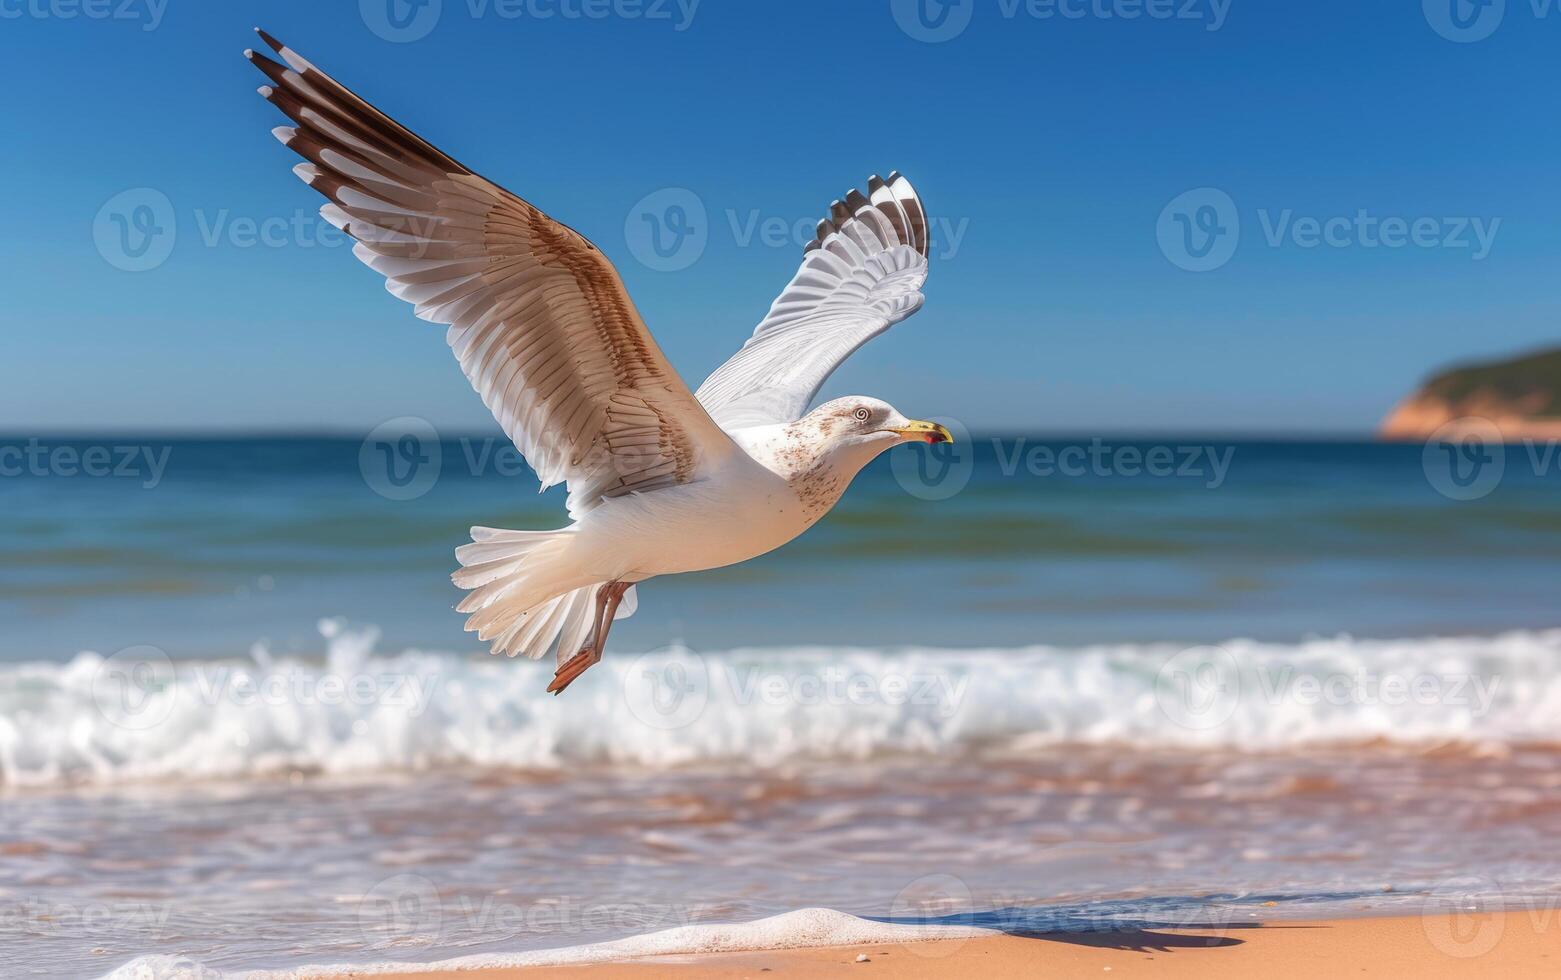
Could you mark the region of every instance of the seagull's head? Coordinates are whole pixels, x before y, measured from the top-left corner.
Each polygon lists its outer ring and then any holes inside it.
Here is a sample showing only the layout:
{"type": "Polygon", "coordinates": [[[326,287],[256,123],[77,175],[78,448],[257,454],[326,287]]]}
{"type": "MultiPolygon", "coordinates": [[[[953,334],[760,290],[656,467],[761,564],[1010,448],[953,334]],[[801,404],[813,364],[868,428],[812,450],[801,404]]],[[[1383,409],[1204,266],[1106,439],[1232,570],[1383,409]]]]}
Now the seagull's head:
{"type": "Polygon", "coordinates": [[[820,447],[822,454],[843,462],[852,462],[859,468],[884,451],[902,443],[913,442],[937,443],[954,441],[948,429],[938,423],[910,419],[882,400],[863,396],[848,396],[824,403],[802,418],[798,424],[820,447]]]}

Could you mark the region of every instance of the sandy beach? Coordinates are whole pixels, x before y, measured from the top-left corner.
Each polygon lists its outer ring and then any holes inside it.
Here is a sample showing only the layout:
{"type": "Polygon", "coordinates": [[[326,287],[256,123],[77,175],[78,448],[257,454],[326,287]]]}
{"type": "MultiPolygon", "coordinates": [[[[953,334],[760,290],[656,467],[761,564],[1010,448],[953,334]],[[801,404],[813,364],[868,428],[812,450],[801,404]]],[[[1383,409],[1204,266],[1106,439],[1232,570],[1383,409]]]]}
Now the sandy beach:
{"type": "Polygon", "coordinates": [[[1548,910],[1321,921],[1280,921],[1218,930],[1192,929],[988,937],[902,944],[877,944],[670,957],[583,966],[453,971],[400,974],[425,980],[588,980],[595,977],[672,978],[826,977],[844,974],[923,978],[981,976],[989,978],[1131,976],[1243,980],[1260,975],[1270,980],[1323,976],[1414,977],[1418,980],[1499,976],[1507,980],[1557,976],[1561,968],[1561,919],[1548,910]]]}

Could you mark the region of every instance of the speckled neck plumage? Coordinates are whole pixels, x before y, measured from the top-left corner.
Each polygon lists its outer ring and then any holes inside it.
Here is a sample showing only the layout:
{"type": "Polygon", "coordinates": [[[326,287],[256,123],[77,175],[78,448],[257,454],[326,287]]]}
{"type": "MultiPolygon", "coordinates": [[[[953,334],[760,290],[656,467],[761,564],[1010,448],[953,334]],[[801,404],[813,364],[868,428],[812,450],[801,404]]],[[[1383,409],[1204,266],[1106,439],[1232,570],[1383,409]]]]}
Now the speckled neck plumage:
{"type": "Polygon", "coordinates": [[[777,454],[784,478],[803,504],[805,516],[812,522],[830,510],[843,494],[855,474],[830,453],[832,437],[836,430],[847,422],[845,415],[828,415],[821,417],[811,415],[785,425],[783,432],[782,445],[777,454]]]}

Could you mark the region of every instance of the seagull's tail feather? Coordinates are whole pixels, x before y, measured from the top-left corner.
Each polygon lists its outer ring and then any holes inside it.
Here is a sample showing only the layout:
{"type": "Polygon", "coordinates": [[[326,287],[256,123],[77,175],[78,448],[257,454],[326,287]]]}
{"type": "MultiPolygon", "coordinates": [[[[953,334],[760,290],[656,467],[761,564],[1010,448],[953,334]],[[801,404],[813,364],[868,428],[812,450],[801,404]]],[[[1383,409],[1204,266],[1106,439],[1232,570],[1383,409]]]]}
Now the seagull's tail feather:
{"type": "MultiPolygon", "coordinates": [[[[573,655],[585,641],[592,626],[597,592],[605,583],[578,574],[568,557],[575,530],[525,531],[473,527],[472,542],[457,549],[456,555],[463,567],[452,575],[453,584],[470,591],[456,610],[470,614],[464,628],[478,633],[479,640],[492,641],[491,652],[540,659],[558,641],[560,660],[573,655]]],[[[633,596],[626,596],[616,618],[623,618],[633,610],[633,596]]]]}

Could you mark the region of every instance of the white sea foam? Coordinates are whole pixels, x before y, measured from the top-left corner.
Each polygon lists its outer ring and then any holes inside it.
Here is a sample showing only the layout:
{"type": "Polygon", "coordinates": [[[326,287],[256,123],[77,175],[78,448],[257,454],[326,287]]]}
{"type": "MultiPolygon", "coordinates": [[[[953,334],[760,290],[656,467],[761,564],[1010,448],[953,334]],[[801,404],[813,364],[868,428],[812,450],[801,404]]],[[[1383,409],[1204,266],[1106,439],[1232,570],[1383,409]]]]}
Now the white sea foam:
{"type": "MultiPolygon", "coordinates": [[[[257,971],[248,975],[255,980],[289,980],[345,974],[389,974],[415,972],[573,965],[621,961],[646,957],[882,943],[896,943],[956,939],[995,934],[994,930],[979,927],[883,923],[828,909],[812,907],[741,924],[704,924],[679,927],[616,941],[524,953],[469,956],[432,963],[386,963],[363,965],[309,966],[286,971],[257,971]]],[[[145,955],[108,974],[103,980],[202,980],[215,974],[189,958],[145,955]]]]}
{"type": "Polygon", "coordinates": [[[17,786],[157,779],[210,779],[289,772],[349,773],[459,766],[546,769],[597,763],[662,767],[733,759],[769,766],[804,757],[863,759],[885,754],[1033,751],[1060,743],[1277,750],[1327,743],[1481,744],[1561,741],[1561,631],[1512,632],[1492,637],[1368,640],[1339,637],[1284,645],[1240,640],[1193,651],[1171,644],[970,650],[829,648],[747,649],[702,654],[678,647],[639,656],[616,650],[559,699],[544,692],[551,665],[413,651],[387,656],[373,653],[374,633],[327,621],[322,659],[275,658],[259,647],[246,662],[167,662],[154,652],[82,653],[66,664],[34,663],[0,668],[0,782],[17,786]]]}

